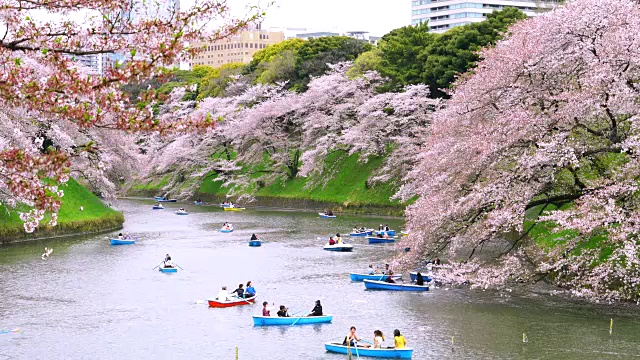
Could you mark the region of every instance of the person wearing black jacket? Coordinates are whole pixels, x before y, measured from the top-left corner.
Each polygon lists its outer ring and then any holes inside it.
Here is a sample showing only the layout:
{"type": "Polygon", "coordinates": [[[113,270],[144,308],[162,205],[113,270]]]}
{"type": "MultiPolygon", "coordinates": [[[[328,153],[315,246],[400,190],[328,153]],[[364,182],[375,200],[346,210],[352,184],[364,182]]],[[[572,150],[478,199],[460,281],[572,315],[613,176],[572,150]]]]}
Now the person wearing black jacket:
{"type": "Polygon", "coordinates": [[[323,316],[322,308],[320,300],[317,300],[313,309],[309,315],[307,316],[323,316]]]}
{"type": "Polygon", "coordinates": [[[288,310],[284,305],[280,305],[279,310],[277,313],[277,316],[280,317],[289,317],[288,310]]]}

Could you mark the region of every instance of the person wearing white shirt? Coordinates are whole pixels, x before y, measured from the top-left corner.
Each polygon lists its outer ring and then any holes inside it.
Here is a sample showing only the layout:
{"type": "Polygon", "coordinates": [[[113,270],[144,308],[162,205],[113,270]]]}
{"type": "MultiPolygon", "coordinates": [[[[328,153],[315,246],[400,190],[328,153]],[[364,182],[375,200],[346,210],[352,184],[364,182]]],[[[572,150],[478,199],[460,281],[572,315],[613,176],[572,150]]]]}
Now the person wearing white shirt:
{"type": "Polygon", "coordinates": [[[374,275],[375,273],[375,269],[374,271],[373,265],[370,264],[368,268],[367,273],[369,275],[374,275]]]}
{"type": "Polygon", "coordinates": [[[220,290],[216,299],[219,301],[228,301],[229,299],[229,294],[226,286],[222,286],[221,290],[220,290]]]}

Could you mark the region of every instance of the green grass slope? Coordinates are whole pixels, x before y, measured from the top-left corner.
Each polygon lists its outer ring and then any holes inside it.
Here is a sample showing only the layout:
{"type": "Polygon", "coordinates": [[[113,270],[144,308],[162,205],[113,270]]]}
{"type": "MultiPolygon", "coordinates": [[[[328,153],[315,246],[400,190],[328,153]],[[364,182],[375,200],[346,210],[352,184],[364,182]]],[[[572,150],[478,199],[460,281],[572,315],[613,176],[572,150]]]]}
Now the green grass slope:
{"type": "Polygon", "coordinates": [[[89,232],[96,232],[120,227],[124,221],[123,214],[105,206],[99,198],[73,179],[70,179],[68,183],[61,188],[64,192],[58,218],[58,224],[54,227],[47,226],[50,217],[46,217],[41,223],[40,227],[32,234],[25,233],[22,222],[16,210],[9,210],[0,204],[0,242],[6,242],[14,240],[89,232]]]}

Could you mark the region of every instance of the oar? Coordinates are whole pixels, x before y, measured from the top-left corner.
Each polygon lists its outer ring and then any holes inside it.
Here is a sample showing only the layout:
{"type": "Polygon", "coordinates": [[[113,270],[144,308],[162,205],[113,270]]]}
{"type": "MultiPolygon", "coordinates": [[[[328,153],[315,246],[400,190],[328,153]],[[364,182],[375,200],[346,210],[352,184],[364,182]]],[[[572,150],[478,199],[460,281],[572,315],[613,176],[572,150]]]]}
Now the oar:
{"type": "Polygon", "coordinates": [[[157,265],[157,266],[152,269],[153,270],[154,270],[162,265],[160,264],[157,265]]]}
{"type": "Polygon", "coordinates": [[[301,318],[305,316],[304,313],[302,316],[298,317],[299,318],[295,320],[294,323],[293,323],[289,326],[292,326],[296,324],[301,318]]]}
{"type": "Polygon", "coordinates": [[[2,330],[1,329],[0,334],[12,333],[12,332],[16,333],[22,331],[18,328],[11,330],[2,330]]]}
{"type": "Polygon", "coordinates": [[[176,263],[173,264],[175,265],[182,270],[185,270],[183,268],[176,263]]]}
{"type": "Polygon", "coordinates": [[[354,340],[354,343],[356,351],[357,358],[359,358],[358,348],[357,343],[358,342],[354,340]]]}

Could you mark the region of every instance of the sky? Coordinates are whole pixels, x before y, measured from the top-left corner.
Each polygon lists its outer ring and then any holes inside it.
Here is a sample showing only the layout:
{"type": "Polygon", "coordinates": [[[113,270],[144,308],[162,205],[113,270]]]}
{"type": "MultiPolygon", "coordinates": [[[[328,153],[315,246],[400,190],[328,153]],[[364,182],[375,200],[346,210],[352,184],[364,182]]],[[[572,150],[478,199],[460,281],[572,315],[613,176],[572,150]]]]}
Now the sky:
{"type": "MultiPolygon", "coordinates": [[[[275,4],[266,9],[266,18],[264,22],[263,29],[271,27],[292,27],[311,28],[319,30],[331,30],[339,32],[352,31],[368,31],[370,35],[381,36],[396,28],[411,24],[411,0],[274,0],[275,4]]],[[[268,0],[229,0],[228,3],[234,12],[243,10],[247,4],[265,6],[268,0]]]]}

